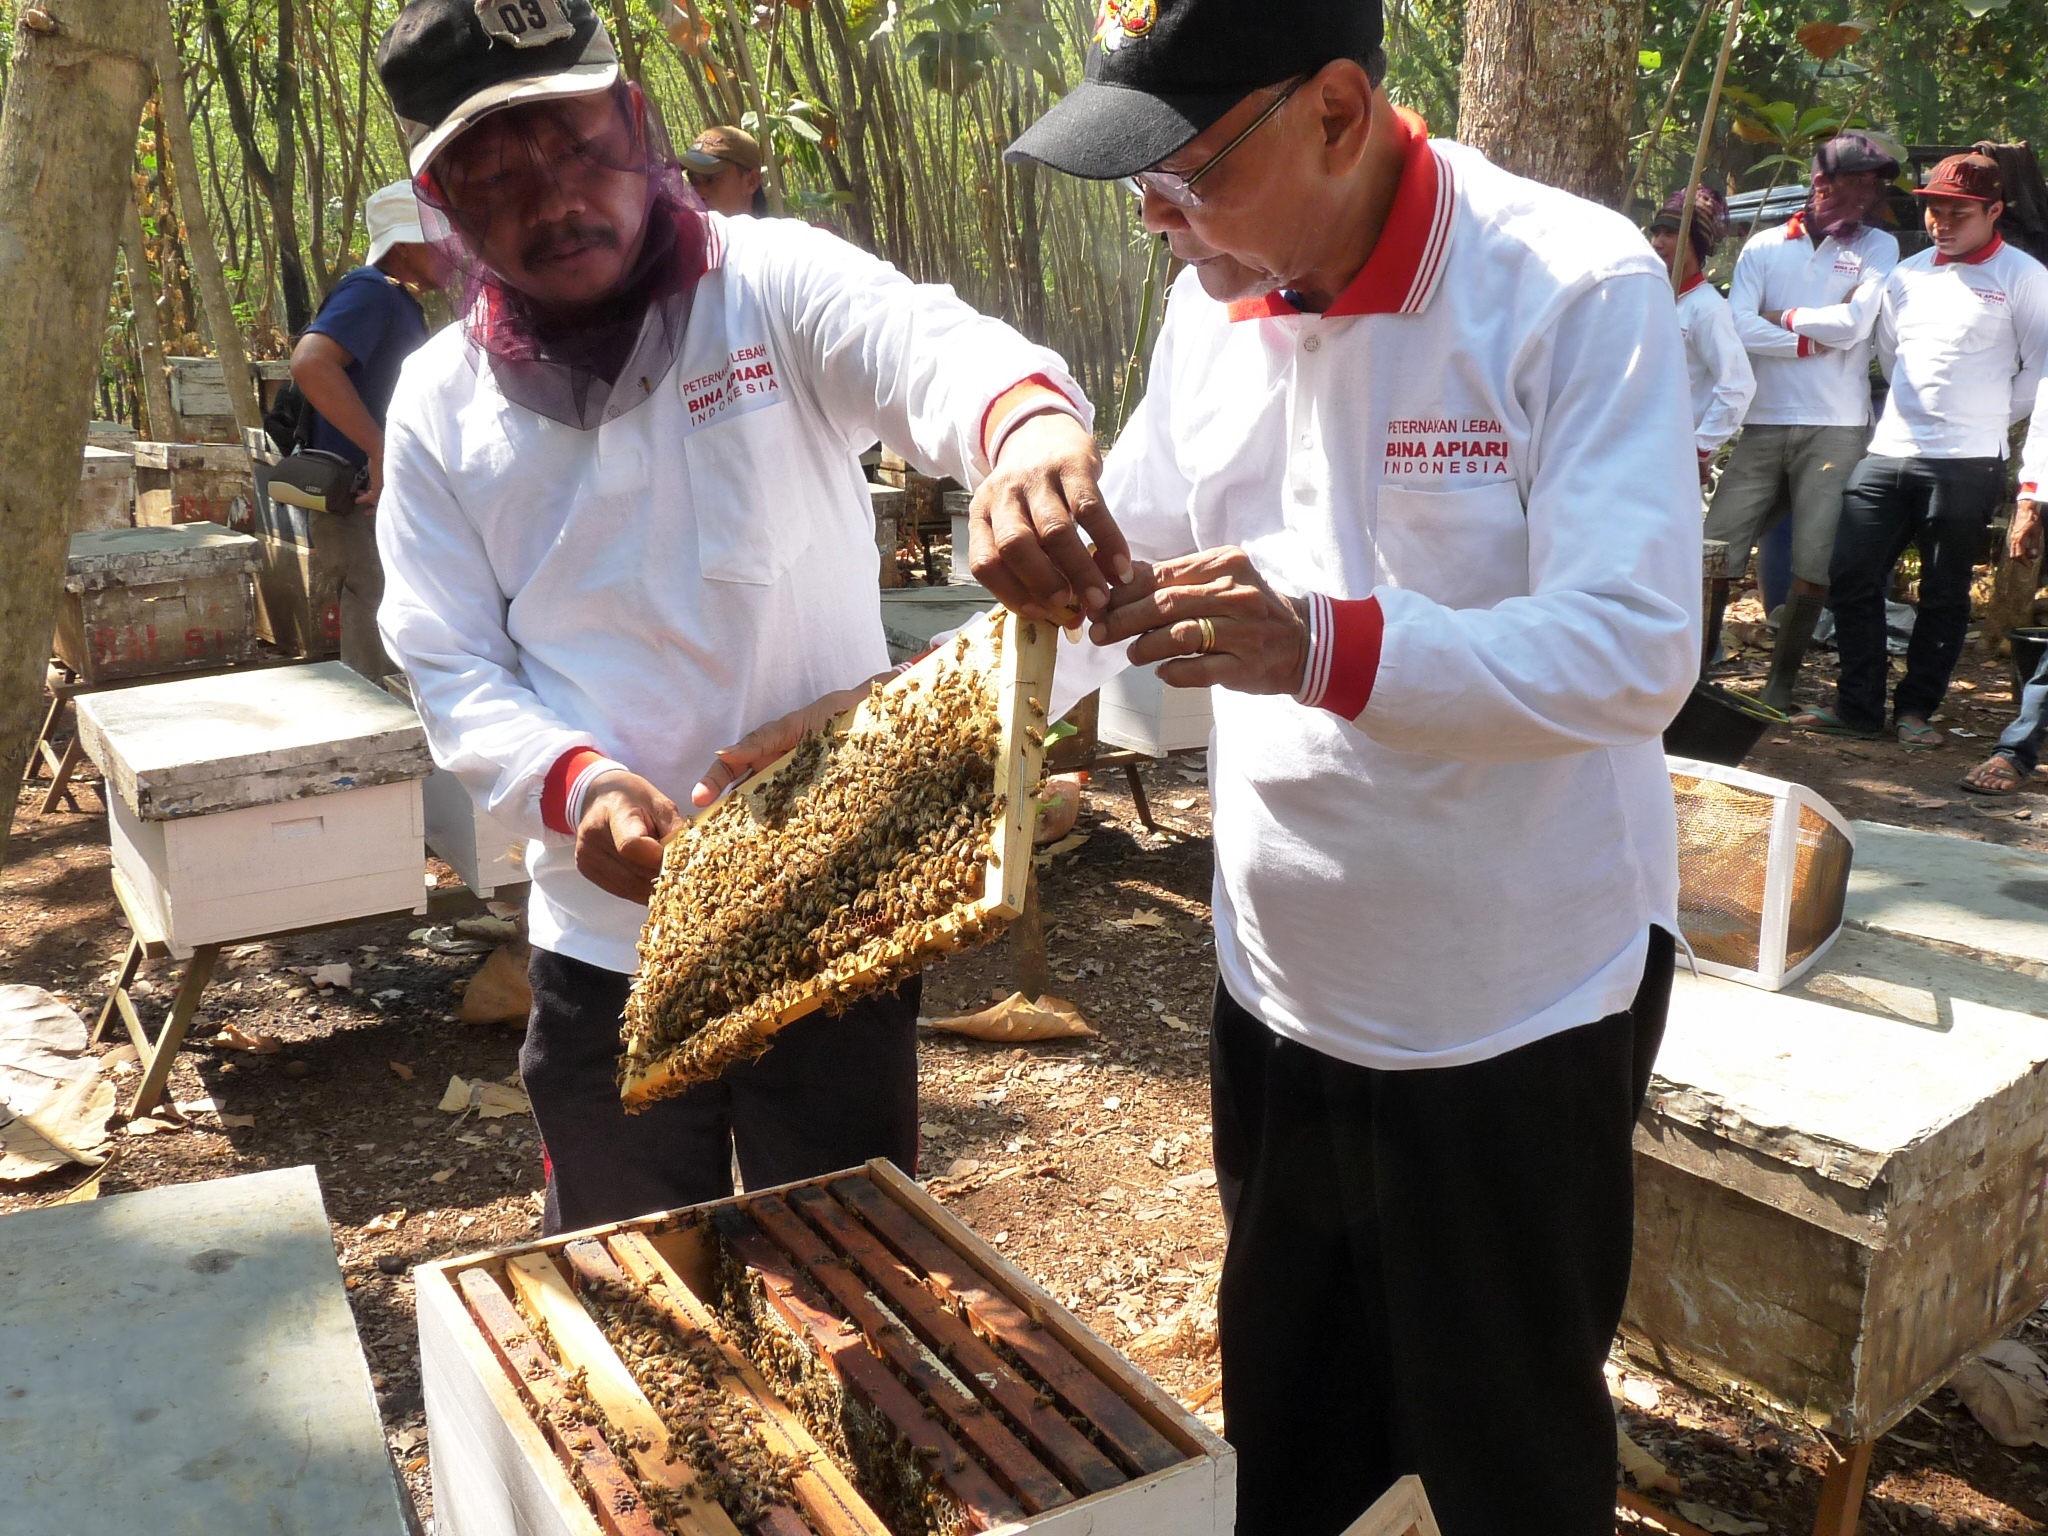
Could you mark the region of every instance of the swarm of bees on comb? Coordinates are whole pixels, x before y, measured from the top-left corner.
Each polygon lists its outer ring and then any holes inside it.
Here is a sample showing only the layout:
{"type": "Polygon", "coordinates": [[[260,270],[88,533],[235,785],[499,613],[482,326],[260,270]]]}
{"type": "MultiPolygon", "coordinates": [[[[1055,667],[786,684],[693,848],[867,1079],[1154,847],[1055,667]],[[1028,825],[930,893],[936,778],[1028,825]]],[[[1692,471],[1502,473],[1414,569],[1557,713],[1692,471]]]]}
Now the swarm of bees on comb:
{"type": "Polygon", "coordinates": [[[777,1030],[820,1007],[834,1013],[917,972],[934,956],[993,938],[1023,909],[1057,630],[998,610],[975,623],[684,829],[669,844],[641,940],[641,970],[627,1008],[619,1083],[629,1110],[685,1089],[767,1050],[777,1030]]]}

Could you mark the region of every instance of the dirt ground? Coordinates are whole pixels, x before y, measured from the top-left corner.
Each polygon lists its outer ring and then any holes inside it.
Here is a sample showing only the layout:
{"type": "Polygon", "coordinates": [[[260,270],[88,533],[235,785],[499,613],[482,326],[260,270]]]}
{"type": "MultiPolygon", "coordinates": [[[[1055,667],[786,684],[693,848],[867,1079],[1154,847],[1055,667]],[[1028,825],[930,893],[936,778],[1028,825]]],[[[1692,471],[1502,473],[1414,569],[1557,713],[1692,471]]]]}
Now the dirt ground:
{"type": "MultiPolygon", "coordinates": [[[[965,1219],[1111,1341],[1131,1351],[1172,1390],[1220,1424],[1212,1297],[1225,1237],[1210,1164],[1205,1038],[1213,976],[1207,788],[1199,756],[1147,768],[1149,800],[1166,831],[1146,832],[1118,773],[1097,777],[1081,826],[1087,841],[1042,868],[1042,900],[1055,988],[1101,1030],[1097,1039],[1003,1048],[927,1030],[922,1049],[922,1177],[965,1219]]],[[[170,1097],[190,1103],[207,1096],[238,1125],[199,1109],[185,1128],[117,1136],[102,1194],[310,1162],[317,1168],[391,1447],[424,1516],[431,1520],[409,1266],[537,1234],[540,1146],[528,1119],[462,1120],[435,1107],[450,1078],[509,1079],[516,1071],[517,1028],[456,1023],[457,993],[482,957],[441,954],[418,939],[418,919],[230,951],[202,1008],[212,1024],[276,1036],[285,1049],[269,1057],[193,1047],[177,1063],[170,1097]],[[316,990],[306,971],[339,960],[353,968],[349,989],[316,990]]],[[[2048,778],[1993,803],[1959,790],[1955,778],[1987,748],[2013,707],[2006,663],[1981,661],[1972,649],[1961,669],[1946,722],[1976,734],[1932,753],[1774,732],[1749,766],[1813,785],[1847,814],[2048,851],[2048,778]]],[[[127,940],[110,895],[104,814],[89,787],[80,814],[18,815],[0,884],[0,981],[44,986],[93,1019],[127,940]]],[[[1616,1378],[1627,1432],[1685,1481],[1682,1496],[1786,1536],[1810,1530],[1827,1450],[1811,1433],[1746,1414],[1631,1369],[1616,1378]]],[[[1864,1530],[1911,1533],[2038,1530],[2048,1523],[2048,1455],[1997,1446],[1944,1390],[1879,1445],[1864,1530]]],[[[999,945],[928,972],[925,1013],[967,1011],[1012,990],[1008,955],[999,945]]],[[[0,1214],[52,1202],[83,1179],[62,1173],[30,1186],[0,1186],[0,1214]]],[[[1752,687],[1762,655],[1748,652],[1724,674],[1752,687]]],[[[160,1009],[174,981],[157,963],[148,1003],[160,1009]]],[[[2048,1343],[2048,1317],[2036,1314],[2021,1333],[2048,1343]]],[[[1489,1413],[1483,1383],[1473,1384],[1474,1423],[1489,1413]]]]}

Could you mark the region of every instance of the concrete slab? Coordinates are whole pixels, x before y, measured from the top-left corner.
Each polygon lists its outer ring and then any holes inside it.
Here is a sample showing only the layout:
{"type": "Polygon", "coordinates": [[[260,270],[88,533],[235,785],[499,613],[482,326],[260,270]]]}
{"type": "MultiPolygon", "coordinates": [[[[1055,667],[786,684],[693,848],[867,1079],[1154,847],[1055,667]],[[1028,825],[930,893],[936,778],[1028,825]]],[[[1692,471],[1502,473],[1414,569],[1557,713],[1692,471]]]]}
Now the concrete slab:
{"type": "Polygon", "coordinates": [[[2048,966],[2048,855],[1932,832],[1862,821],[1855,822],[1856,850],[1844,922],[1876,932],[1956,946],[2000,962],[2048,966]]]}
{"type": "Polygon", "coordinates": [[[323,1536],[403,1536],[406,1524],[314,1172],[301,1167],[50,1207],[0,1218],[0,1525],[12,1536],[220,1536],[233,1532],[323,1536]]]}

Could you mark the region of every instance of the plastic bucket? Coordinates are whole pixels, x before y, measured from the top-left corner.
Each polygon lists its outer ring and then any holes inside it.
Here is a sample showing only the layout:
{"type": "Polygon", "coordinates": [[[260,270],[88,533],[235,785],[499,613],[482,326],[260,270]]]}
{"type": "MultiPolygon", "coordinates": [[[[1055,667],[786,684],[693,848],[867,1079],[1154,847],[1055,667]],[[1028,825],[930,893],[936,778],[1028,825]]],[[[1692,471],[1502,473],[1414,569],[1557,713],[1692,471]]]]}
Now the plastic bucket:
{"type": "Polygon", "coordinates": [[[1698,682],[1680,712],[1662,734],[1667,754],[1737,768],[1769,728],[1783,721],[1755,701],[1713,683],[1698,682]]]}
{"type": "Polygon", "coordinates": [[[2011,647],[2011,661],[2014,672],[2015,704],[2019,694],[2031,680],[2038,669],[2044,652],[2048,652],[2048,628],[2033,627],[2009,629],[2007,637],[2011,647]]]}

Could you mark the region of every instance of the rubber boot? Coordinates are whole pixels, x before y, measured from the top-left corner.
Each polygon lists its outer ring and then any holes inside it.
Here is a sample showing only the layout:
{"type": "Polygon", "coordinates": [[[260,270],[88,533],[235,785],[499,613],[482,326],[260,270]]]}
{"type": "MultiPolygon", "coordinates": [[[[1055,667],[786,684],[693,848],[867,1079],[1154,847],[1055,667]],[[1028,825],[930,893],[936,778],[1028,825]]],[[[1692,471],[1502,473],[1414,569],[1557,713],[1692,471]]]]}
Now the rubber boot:
{"type": "Polygon", "coordinates": [[[1759,697],[1762,703],[1782,713],[1790,713],[1793,703],[1793,692],[1801,664],[1825,605],[1824,596],[1794,592],[1787,599],[1779,626],[1767,681],[1759,697]]]}

